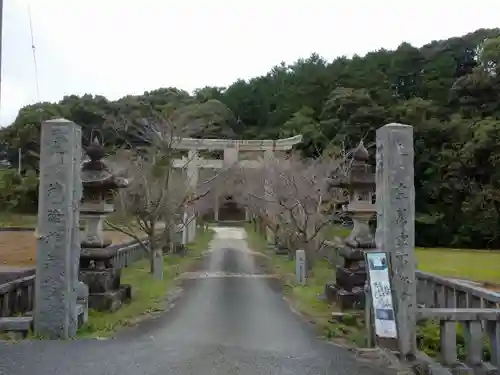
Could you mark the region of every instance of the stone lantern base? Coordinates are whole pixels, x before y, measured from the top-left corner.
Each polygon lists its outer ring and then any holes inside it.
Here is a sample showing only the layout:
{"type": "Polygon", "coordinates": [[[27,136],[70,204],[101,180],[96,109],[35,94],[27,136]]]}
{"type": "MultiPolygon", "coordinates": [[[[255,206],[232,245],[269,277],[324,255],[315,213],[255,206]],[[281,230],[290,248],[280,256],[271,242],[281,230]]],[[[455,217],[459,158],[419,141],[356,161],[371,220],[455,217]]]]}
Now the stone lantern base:
{"type": "Polygon", "coordinates": [[[81,253],[79,279],[87,285],[89,289],[88,303],[90,308],[100,311],[114,311],[120,308],[122,304],[130,301],[131,297],[131,285],[120,285],[121,274],[121,270],[113,267],[111,260],[116,254],[118,249],[117,247],[110,247],[108,248],[82,248],[81,253]]]}
{"type": "Polygon", "coordinates": [[[338,249],[343,264],[336,266],[336,279],[334,283],[327,283],[325,286],[325,296],[329,302],[334,302],[341,310],[358,309],[363,309],[365,305],[365,293],[364,289],[367,276],[364,255],[365,251],[374,251],[372,244],[367,244],[363,247],[358,243],[351,243],[347,240],[345,245],[338,249]]]}

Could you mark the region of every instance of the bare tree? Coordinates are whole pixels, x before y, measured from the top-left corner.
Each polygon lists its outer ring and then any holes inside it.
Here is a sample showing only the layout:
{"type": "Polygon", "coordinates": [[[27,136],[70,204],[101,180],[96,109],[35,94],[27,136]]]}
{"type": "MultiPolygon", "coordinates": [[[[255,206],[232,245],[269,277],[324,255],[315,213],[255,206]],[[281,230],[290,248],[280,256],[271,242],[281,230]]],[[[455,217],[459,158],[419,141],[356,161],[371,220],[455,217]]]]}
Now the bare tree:
{"type": "MultiPolygon", "coordinates": [[[[151,272],[158,278],[162,278],[161,250],[159,254],[160,244],[158,240],[158,232],[165,216],[165,210],[169,205],[168,191],[165,187],[166,183],[166,176],[163,171],[159,170],[158,166],[140,157],[135,157],[127,166],[125,172],[129,179],[129,187],[118,191],[115,198],[118,216],[118,223],[105,222],[114,229],[126,234],[139,241],[149,255],[150,267],[151,272]],[[147,246],[142,242],[138,230],[146,235],[148,240],[147,246]]],[[[124,163],[134,156],[128,152],[128,158],[121,161],[124,163]]]]}
{"type": "Polygon", "coordinates": [[[273,232],[277,240],[292,251],[300,248],[305,250],[308,263],[310,269],[324,240],[324,231],[330,223],[332,211],[338,206],[333,203],[342,201],[342,192],[330,188],[329,180],[332,174],[343,173],[344,164],[341,160],[325,157],[314,159],[302,159],[295,154],[286,159],[275,159],[263,162],[262,167],[258,169],[243,172],[246,176],[241,184],[240,201],[248,207],[254,214],[263,220],[267,228],[273,232]]]}
{"type": "Polygon", "coordinates": [[[127,141],[126,148],[111,156],[110,160],[124,168],[123,173],[129,177],[130,181],[129,187],[119,191],[116,198],[122,219],[118,225],[108,222],[109,226],[138,240],[137,229],[146,234],[148,238],[148,246],[143,245],[149,256],[151,273],[158,279],[163,278],[163,250],[172,248],[175,232],[183,229],[208,204],[204,197],[209,194],[211,181],[203,181],[191,189],[185,187],[192,185],[174,165],[174,160],[179,157],[180,153],[176,147],[182,139],[181,133],[171,118],[156,115],[146,119],[142,119],[138,122],[121,126],[127,133],[127,139],[134,139],[135,143],[127,141]],[[187,209],[191,212],[187,219],[182,219],[187,209]]]}

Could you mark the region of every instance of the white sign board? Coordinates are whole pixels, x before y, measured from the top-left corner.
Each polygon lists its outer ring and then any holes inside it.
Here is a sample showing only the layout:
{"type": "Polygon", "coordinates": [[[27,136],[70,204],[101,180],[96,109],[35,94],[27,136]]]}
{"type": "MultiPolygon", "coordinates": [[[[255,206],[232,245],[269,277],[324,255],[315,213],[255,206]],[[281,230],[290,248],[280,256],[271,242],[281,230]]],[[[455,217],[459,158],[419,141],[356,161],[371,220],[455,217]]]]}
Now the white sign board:
{"type": "Polygon", "coordinates": [[[389,263],[387,257],[387,253],[383,252],[366,252],[365,256],[369,279],[372,298],[373,312],[375,327],[375,333],[378,337],[387,338],[397,338],[397,331],[392,293],[389,274],[389,263]]]}

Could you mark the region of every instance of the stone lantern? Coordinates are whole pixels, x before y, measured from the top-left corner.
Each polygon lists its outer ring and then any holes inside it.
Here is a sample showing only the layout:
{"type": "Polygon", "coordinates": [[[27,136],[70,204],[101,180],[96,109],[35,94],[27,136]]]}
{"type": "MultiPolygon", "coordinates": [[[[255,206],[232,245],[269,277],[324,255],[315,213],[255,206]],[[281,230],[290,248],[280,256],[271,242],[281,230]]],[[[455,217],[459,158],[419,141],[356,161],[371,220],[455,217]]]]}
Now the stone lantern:
{"type": "Polygon", "coordinates": [[[83,162],[81,175],[83,188],[83,199],[80,210],[80,217],[86,221],[85,233],[83,234],[82,247],[89,248],[104,248],[110,245],[112,242],[104,237],[103,224],[105,219],[109,214],[114,212],[113,199],[113,194],[117,189],[127,187],[128,184],[126,180],[115,176],[110,169],[102,159],[105,155],[104,148],[96,137],[90,146],[85,150],[90,160],[83,162]]]}
{"type": "Polygon", "coordinates": [[[336,282],[325,286],[325,295],[329,301],[336,302],[341,309],[353,309],[363,308],[365,300],[364,288],[367,275],[364,258],[364,251],[375,250],[375,241],[370,225],[370,221],[376,213],[376,208],[374,203],[375,175],[371,167],[368,163],[369,155],[362,141],[357,148],[352,151],[352,161],[348,175],[331,181],[331,187],[348,189],[349,195],[348,204],[344,208],[344,212],[353,220],[353,229],[337,250],[341,260],[336,269],[336,282]]]}
{"type": "Polygon", "coordinates": [[[112,202],[113,194],[117,189],[127,187],[127,180],[117,177],[112,173],[111,169],[102,159],[105,155],[104,148],[96,137],[86,151],[89,159],[82,164],[81,178],[83,189],[83,199],[80,208],[80,216],[85,222],[85,228],[82,235],[79,279],[89,286],[89,307],[103,311],[113,311],[120,307],[122,302],[130,298],[130,287],[120,285],[121,270],[114,267],[113,260],[118,251],[118,246],[110,246],[112,241],[104,237],[103,223],[106,217],[115,210],[112,202]]]}

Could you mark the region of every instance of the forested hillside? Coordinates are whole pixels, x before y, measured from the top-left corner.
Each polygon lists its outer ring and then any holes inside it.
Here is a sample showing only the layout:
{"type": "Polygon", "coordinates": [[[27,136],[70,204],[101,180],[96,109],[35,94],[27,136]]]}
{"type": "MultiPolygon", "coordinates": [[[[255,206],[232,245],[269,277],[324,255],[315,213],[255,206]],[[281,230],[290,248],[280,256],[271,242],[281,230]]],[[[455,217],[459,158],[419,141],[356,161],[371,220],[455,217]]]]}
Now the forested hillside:
{"type": "MultiPolygon", "coordinates": [[[[302,134],[306,137],[301,149],[306,156],[317,156],[324,152],[335,153],[364,139],[367,144],[373,144],[376,129],[387,122],[400,122],[415,126],[417,219],[417,240],[420,245],[500,248],[500,74],[500,29],[488,30],[482,29],[461,37],[432,42],[420,48],[403,43],[394,51],[380,49],[364,56],[344,57],[329,62],[314,54],[291,65],[281,64],[272,68],[268,74],[247,81],[239,80],[227,88],[207,87],[199,89],[192,95],[178,88],[161,88],[136,96],[128,96],[113,102],[101,96],[69,96],[57,103],[42,103],[22,108],[13,125],[0,131],[0,141],[13,165],[17,165],[17,148],[23,148],[23,164],[28,168],[36,168],[40,120],[63,116],[84,126],[84,134],[88,137],[92,128],[102,128],[111,119],[137,119],[151,113],[151,109],[168,113],[175,111],[185,124],[191,124],[190,134],[197,137],[272,138],[302,134]]],[[[114,132],[104,129],[106,144],[113,145],[116,141],[114,132]]]]}

